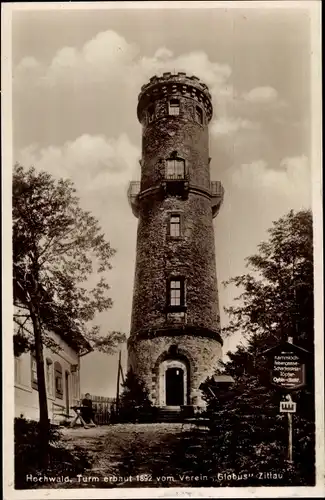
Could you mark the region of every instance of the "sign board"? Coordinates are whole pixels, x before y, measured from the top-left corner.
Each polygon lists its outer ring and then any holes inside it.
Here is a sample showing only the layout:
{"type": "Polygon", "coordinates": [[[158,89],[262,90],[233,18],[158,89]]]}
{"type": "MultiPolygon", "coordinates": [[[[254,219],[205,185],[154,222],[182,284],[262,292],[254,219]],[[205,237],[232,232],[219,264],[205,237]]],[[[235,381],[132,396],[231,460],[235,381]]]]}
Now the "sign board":
{"type": "Polygon", "coordinates": [[[271,371],[271,382],[272,384],[284,389],[297,389],[305,385],[305,363],[296,351],[284,349],[274,353],[273,364],[271,371]]]}
{"type": "Polygon", "coordinates": [[[270,379],[271,384],[281,389],[286,391],[298,389],[302,387],[306,384],[306,365],[309,361],[310,353],[306,350],[288,341],[280,344],[265,351],[261,354],[267,357],[271,374],[270,379]]]}
{"type": "Polygon", "coordinates": [[[291,401],[281,401],[280,404],[280,412],[289,413],[295,413],[296,411],[296,403],[291,401]]]}

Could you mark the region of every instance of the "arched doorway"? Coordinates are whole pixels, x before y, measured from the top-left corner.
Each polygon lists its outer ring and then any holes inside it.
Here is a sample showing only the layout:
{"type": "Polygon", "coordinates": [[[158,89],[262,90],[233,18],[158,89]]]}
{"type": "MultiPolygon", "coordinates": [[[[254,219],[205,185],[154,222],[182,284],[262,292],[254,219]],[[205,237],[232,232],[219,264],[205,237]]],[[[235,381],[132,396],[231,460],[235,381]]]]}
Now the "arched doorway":
{"type": "Polygon", "coordinates": [[[184,404],[184,370],[180,368],[168,368],[165,373],[165,377],[166,405],[169,406],[180,406],[184,404]]]}
{"type": "Polygon", "coordinates": [[[188,404],[187,402],[188,386],[188,372],[187,365],[182,360],[168,359],[162,362],[159,367],[159,406],[163,407],[166,406],[173,406],[177,407],[188,404]]]}

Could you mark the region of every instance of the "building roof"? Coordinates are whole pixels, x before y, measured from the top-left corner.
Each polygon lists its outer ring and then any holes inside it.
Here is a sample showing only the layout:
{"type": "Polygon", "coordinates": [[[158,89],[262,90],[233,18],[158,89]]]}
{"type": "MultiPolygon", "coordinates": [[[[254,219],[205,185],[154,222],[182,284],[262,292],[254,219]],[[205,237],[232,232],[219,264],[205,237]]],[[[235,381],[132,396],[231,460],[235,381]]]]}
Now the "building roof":
{"type": "Polygon", "coordinates": [[[279,351],[293,351],[303,356],[306,355],[310,354],[310,352],[303,348],[295,344],[294,344],[290,341],[284,341],[286,342],[281,342],[275,346],[272,347],[262,352],[262,355],[265,356],[276,354],[279,351]]]}
{"type": "Polygon", "coordinates": [[[214,375],[213,378],[214,382],[217,383],[234,383],[235,381],[232,376],[224,374],[220,374],[222,375],[214,375]]]}
{"type": "MultiPolygon", "coordinates": [[[[52,332],[56,334],[68,345],[82,356],[94,350],[93,349],[89,342],[80,331],[75,328],[73,329],[63,328],[60,324],[57,318],[46,313],[44,320],[44,326],[47,332],[52,332]]],[[[33,337],[33,329],[30,318],[26,321],[20,322],[19,320],[15,321],[15,325],[17,325],[26,333],[33,337]]],[[[15,310],[19,310],[19,306],[15,306],[15,310]]]]}

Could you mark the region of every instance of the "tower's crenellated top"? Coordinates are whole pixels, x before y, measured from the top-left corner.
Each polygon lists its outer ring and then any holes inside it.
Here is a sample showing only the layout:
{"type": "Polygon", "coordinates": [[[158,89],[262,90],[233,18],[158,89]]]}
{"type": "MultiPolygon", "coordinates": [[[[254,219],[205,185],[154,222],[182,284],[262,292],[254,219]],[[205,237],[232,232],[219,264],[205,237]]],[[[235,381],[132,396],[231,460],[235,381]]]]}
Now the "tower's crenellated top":
{"type": "Polygon", "coordinates": [[[166,100],[175,97],[183,97],[192,99],[201,104],[204,108],[206,113],[207,121],[211,120],[213,112],[212,99],[207,85],[200,81],[198,77],[188,75],[184,72],[173,73],[169,72],[165,72],[160,76],[154,76],[150,78],[149,82],[141,87],[141,91],[138,97],[138,102],[137,113],[139,121],[143,123],[144,112],[146,111],[149,106],[157,100],[166,100]]]}

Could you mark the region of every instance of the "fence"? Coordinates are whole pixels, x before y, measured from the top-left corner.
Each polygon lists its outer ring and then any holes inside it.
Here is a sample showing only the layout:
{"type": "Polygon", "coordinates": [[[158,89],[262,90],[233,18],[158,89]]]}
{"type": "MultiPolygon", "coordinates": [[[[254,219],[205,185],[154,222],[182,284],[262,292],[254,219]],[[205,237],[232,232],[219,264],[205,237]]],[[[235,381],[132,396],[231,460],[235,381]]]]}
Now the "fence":
{"type": "MultiPolygon", "coordinates": [[[[110,423],[112,411],[114,407],[115,403],[115,398],[106,397],[102,396],[90,395],[90,398],[92,402],[94,413],[94,420],[97,425],[106,425],[110,423]]],[[[86,395],[82,394],[81,396],[82,400],[86,395]]]]}

